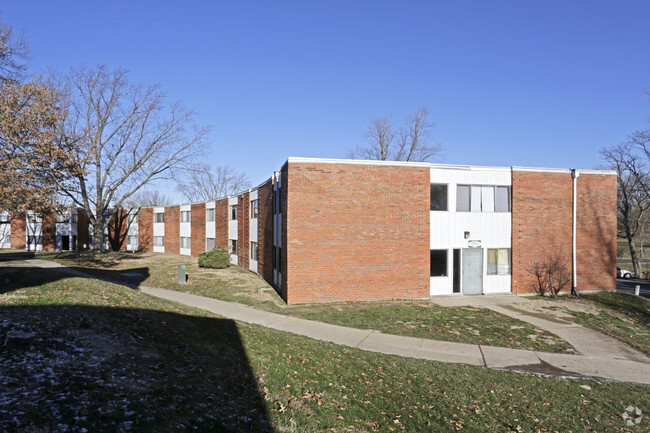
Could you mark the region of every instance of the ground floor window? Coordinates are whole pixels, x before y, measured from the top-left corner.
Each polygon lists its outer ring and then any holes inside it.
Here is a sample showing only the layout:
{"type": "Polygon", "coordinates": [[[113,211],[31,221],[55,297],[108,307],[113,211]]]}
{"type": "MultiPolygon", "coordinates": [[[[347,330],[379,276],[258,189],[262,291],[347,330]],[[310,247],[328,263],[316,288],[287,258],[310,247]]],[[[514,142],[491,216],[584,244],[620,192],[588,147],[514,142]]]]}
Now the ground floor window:
{"type": "Polygon", "coordinates": [[[190,249],[191,247],[191,238],[189,237],[181,237],[181,248],[186,249],[190,249]]]}
{"type": "Polygon", "coordinates": [[[164,247],[164,236],[154,236],[153,238],[154,246],[164,247]]]}
{"type": "Polygon", "coordinates": [[[209,251],[210,251],[215,248],[216,244],[215,242],[215,238],[206,238],[206,250],[209,251]]]}
{"type": "Polygon", "coordinates": [[[237,248],[237,240],[233,239],[230,239],[229,242],[229,250],[230,254],[237,254],[238,249],[237,248]]]}
{"type": "Polygon", "coordinates": [[[509,275],[511,272],[510,268],[511,258],[511,250],[508,248],[501,248],[497,249],[488,249],[487,275],[509,275]]]}
{"type": "Polygon", "coordinates": [[[257,261],[258,259],[258,243],[256,242],[251,242],[250,249],[250,256],[251,260],[253,260],[257,261]]]}
{"type": "Polygon", "coordinates": [[[138,245],[138,235],[129,235],[127,238],[127,243],[130,245],[138,245]]]}
{"type": "Polygon", "coordinates": [[[447,276],[448,274],[447,268],[448,252],[447,250],[430,250],[430,276],[434,277],[439,276],[447,276]]]}

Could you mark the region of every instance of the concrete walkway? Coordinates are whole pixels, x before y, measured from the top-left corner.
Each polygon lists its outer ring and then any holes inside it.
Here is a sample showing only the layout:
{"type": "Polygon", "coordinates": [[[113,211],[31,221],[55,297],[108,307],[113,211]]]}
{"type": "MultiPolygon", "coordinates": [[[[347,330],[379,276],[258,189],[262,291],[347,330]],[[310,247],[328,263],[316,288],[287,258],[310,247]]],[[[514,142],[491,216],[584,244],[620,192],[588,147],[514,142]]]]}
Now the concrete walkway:
{"type": "MultiPolygon", "coordinates": [[[[650,385],[650,358],[615,339],[547,314],[540,314],[527,305],[530,301],[520,297],[510,296],[449,297],[437,298],[433,301],[444,306],[474,305],[484,307],[508,316],[527,322],[558,335],[574,346],[580,354],[557,354],[489,346],[448,342],[385,334],[375,331],[351,328],[291,317],[264,311],[243,305],[170,290],[131,285],[120,282],[115,282],[138,290],[149,295],[209,311],[227,318],[364,350],[443,362],[472,365],[549,375],[571,377],[590,377],[650,385]]],[[[28,261],[35,266],[53,269],[73,275],[94,278],[81,272],[49,261],[34,259],[28,261]]]]}

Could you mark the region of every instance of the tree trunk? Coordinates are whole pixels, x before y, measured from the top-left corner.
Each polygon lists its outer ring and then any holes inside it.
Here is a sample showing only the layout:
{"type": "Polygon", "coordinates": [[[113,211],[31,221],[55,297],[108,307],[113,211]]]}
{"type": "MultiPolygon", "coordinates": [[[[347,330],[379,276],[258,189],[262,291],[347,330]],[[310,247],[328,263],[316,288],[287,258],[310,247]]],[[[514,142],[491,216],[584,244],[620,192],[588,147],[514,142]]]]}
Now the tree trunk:
{"type": "Polygon", "coordinates": [[[93,225],[93,251],[104,251],[104,223],[98,219],[93,225]]]}
{"type": "Polygon", "coordinates": [[[639,258],[637,254],[635,245],[634,241],[629,224],[626,218],[623,218],[623,224],[625,229],[626,237],[628,241],[629,248],[631,260],[632,260],[633,270],[636,278],[642,278],[641,266],[639,258]]]}

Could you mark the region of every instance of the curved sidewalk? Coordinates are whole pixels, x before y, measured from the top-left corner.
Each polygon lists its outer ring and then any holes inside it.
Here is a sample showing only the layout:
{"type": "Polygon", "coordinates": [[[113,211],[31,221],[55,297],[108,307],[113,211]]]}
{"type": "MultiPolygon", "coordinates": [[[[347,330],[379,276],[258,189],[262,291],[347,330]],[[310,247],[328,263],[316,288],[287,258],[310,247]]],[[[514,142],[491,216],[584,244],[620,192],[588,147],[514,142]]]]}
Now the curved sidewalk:
{"type": "MultiPolygon", "coordinates": [[[[376,331],[345,327],[268,312],[243,305],[171,290],[141,286],[137,287],[121,282],[109,281],[131,287],[149,295],[205,310],[227,318],[364,350],[443,362],[472,365],[557,376],[576,377],[590,377],[650,385],[650,358],[630,348],[617,340],[570,322],[546,318],[525,308],[520,302],[514,302],[517,306],[482,299],[482,306],[533,324],[558,335],[566,340],[582,353],[578,355],[549,353],[480,345],[449,342],[386,334],[376,331]]],[[[32,264],[77,276],[97,278],[50,261],[32,259],[32,264]]],[[[478,302],[479,298],[472,300],[455,298],[448,302],[478,302]]],[[[445,305],[444,298],[434,302],[445,305]]]]}

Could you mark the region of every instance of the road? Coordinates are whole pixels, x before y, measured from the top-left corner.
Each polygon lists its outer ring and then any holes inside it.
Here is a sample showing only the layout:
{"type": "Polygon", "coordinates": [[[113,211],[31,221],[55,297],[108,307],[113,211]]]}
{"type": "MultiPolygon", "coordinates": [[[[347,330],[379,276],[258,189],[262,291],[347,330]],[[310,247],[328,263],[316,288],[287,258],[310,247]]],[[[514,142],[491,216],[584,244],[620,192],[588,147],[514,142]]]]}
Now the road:
{"type": "Polygon", "coordinates": [[[621,279],[617,279],[617,290],[624,291],[630,293],[634,293],[635,287],[636,285],[640,285],[640,295],[646,298],[650,298],[650,281],[646,280],[628,279],[630,280],[621,279]]]}

